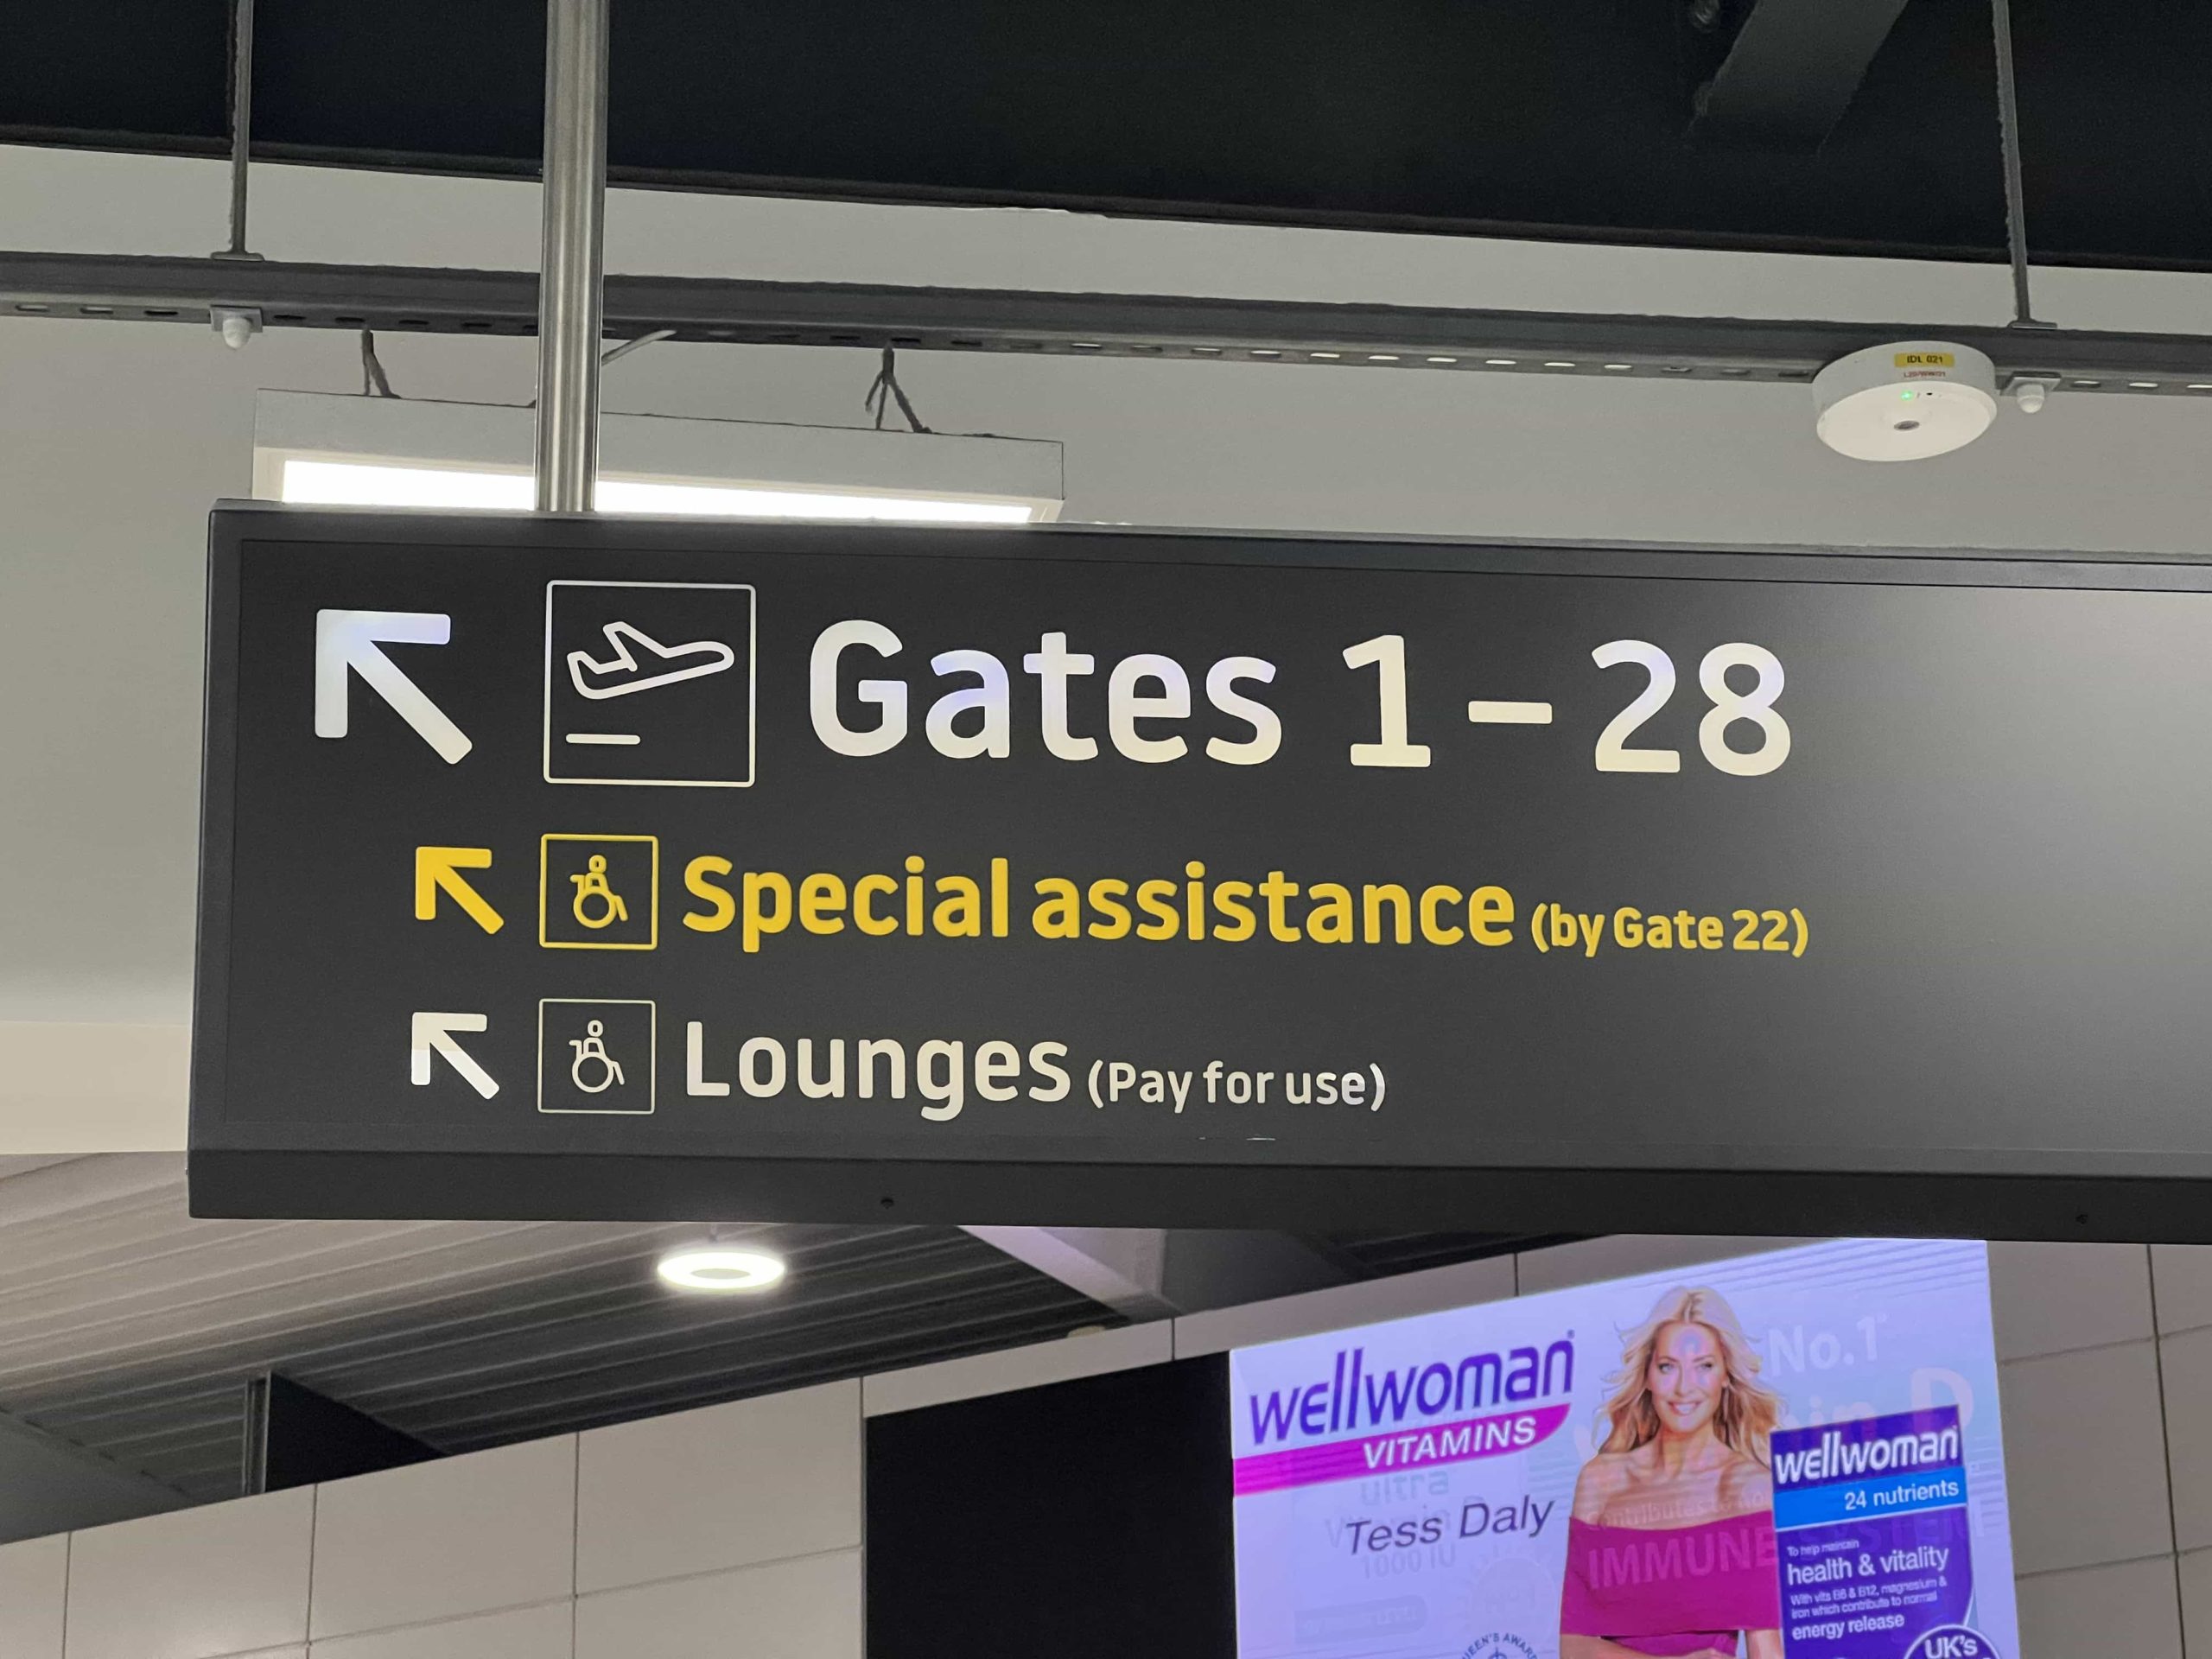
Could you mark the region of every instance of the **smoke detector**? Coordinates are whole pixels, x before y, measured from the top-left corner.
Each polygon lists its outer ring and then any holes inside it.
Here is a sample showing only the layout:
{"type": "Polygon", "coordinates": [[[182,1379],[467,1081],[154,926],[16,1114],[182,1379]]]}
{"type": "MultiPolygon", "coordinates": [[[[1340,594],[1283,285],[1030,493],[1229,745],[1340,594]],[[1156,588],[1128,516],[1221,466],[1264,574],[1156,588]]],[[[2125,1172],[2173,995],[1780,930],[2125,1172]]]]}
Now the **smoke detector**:
{"type": "Polygon", "coordinates": [[[1985,353],[1965,346],[1938,340],[1886,343],[1849,353],[1822,368],[1813,380],[1818,435],[1828,447],[1852,459],[1875,461],[1918,461],[1955,450],[1981,436],[1995,417],[1997,407],[1994,365],[1985,353]]]}

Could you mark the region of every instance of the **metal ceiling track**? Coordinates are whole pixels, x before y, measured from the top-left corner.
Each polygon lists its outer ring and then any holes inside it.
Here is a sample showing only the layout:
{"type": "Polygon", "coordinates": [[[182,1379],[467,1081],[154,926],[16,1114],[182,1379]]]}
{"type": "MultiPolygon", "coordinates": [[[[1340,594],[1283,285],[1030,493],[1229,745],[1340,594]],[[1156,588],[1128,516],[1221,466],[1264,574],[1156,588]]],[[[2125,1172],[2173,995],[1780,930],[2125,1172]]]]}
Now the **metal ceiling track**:
{"type": "MultiPolygon", "coordinates": [[[[2212,337],[2082,330],[1554,313],[1184,297],[614,276],[605,278],[605,330],[619,339],[659,332],[684,341],[1311,365],[1377,369],[1803,382],[1835,357],[1885,340],[1938,338],[1976,347],[1993,358],[2001,385],[2024,378],[2075,391],[2141,395],[2212,396],[2212,337]]],[[[537,279],[535,273],[231,261],[207,258],[0,252],[0,315],[158,321],[207,326],[219,308],[254,311],[264,327],[529,337],[537,331],[537,279]]]]}

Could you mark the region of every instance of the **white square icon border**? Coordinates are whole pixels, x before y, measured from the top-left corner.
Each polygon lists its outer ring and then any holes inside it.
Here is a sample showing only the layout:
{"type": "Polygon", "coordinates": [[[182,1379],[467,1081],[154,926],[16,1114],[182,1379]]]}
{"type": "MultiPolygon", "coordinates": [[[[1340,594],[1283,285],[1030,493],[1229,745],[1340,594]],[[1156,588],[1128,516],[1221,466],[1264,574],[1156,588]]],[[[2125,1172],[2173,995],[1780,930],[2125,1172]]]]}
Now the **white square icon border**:
{"type": "Polygon", "coordinates": [[[548,998],[538,1001],[537,1028],[537,1110],[543,1115],[645,1116],[653,1115],[657,1109],[658,1066],[658,1001],[648,999],[581,998],[548,998]],[[546,1010],[555,1006],[614,1007],[645,1007],[649,1012],[648,1094],[646,1106],[642,1111],[621,1109],[549,1107],[544,1103],[546,1010]]]}
{"type": "Polygon", "coordinates": [[[757,644],[760,599],[756,588],[751,583],[658,582],[589,579],[556,579],[547,582],[545,600],[543,680],[542,689],[542,777],[547,784],[576,785],[750,788],[757,779],[757,644]],[[671,779],[557,777],[551,767],[551,735],[555,658],[554,610],[556,590],[563,588],[605,588],[688,591],[744,592],[749,594],[747,640],[747,776],[741,779],[671,779]]]}

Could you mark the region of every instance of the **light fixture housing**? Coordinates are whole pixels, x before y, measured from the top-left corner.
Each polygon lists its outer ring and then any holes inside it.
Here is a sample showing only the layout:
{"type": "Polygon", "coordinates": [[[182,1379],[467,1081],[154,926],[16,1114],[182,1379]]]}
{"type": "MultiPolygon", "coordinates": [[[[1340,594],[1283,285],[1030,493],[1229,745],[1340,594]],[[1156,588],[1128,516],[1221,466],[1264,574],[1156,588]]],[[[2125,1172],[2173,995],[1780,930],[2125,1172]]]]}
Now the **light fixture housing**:
{"type": "Polygon", "coordinates": [[[719,1294],[760,1291],[779,1282],[786,1274],[786,1264],[781,1257],[763,1250],[711,1245],[686,1248],[664,1254],[657,1263],[657,1273],[663,1281],[683,1290],[719,1294]]]}
{"type": "MultiPolygon", "coordinates": [[[[1051,441],[609,414],[601,419],[600,512],[755,518],[1013,525],[1057,519],[1064,500],[1061,445],[1051,441]]],[[[265,391],[257,396],[253,492],[257,499],[321,505],[524,511],[531,506],[535,412],[529,408],[265,391]]]]}

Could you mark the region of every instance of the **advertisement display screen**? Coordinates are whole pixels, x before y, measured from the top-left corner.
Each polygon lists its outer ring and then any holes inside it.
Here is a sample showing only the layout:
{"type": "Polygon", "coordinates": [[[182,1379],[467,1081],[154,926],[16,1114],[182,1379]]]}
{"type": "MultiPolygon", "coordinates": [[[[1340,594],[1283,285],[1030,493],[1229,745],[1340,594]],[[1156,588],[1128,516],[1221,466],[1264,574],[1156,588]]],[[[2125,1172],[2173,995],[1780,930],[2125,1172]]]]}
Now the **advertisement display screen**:
{"type": "Polygon", "coordinates": [[[1238,1351],[1230,1362],[1240,1659],[2017,1659],[2017,1623],[1985,1245],[1853,1239],[1665,1272],[1238,1351]]]}

